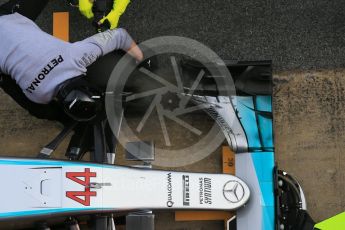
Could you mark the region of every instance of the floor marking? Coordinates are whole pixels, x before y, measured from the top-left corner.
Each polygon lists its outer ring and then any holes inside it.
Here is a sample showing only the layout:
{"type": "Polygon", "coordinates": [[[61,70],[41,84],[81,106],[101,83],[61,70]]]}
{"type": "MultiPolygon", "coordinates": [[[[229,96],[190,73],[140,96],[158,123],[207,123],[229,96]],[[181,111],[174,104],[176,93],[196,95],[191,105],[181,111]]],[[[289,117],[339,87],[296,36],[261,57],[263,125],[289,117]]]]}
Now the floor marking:
{"type": "Polygon", "coordinates": [[[54,12],[53,15],[53,36],[54,36],[64,41],[68,42],[69,40],[69,12],[54,12]]]}

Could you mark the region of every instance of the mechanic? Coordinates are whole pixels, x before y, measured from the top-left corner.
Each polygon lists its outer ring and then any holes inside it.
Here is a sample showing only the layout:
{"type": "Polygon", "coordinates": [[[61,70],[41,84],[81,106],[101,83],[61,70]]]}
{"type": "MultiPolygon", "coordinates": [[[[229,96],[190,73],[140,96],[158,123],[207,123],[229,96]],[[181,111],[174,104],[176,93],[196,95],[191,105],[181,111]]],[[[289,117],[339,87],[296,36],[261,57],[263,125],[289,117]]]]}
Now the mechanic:
{"type": "MultiPolygon", "coordinates": [[[[57,96],[61,86],[66,82],[72,79],[85,76],[87,72],[87,67],[101,57],[115,50],[120,49],[127,52],[138,61],[142,61],[143,57],[142,52],[127,32],[123,29],[119,29],[109,30],[92,36],[82,41],[71,43],[62,41],[42,31],[32,20],[35,20],[46,4],[48,0],[11,0],[0,7],[0,35],[1,39],[0,46],[0,70],[3,74],[11,76],[11,77],[21,89],[22,93],[34,103],[30,105],[16,101],[25,108],[32,114],[37,112],[33,111],[35,106],[41,111],[43,107],[37,107],[40,104],[49,104],[57,96]]],[[[12,97],[17,97],[18,90],[12,90],[12,97]]],[[[47,112],[52,113],[49,106],[47,112]]],[[[19,96],[21,101],[23,97],[19,96]]]]}

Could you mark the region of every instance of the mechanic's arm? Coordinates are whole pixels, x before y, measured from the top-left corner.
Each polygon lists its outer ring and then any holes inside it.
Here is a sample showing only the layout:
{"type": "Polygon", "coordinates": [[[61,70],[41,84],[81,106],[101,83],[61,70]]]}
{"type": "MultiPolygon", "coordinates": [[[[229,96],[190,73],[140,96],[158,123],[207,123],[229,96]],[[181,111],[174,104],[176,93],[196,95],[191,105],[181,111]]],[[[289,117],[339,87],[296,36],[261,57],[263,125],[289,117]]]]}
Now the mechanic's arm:
{"type": "Polygon", "coordinates": [[[141,62],[143,59],[144,58],[143,53],[141,50],[134,41],[131,44],[130,48],[127,51],[128,55],[129,54],[133,57],[139,62],[141,62]]]}
{"type": "Polygon", "coordinates": [[[82,41],[74,43],[75,48],[73,52],[75,52],[73,55],[79,58],[82,61],[77,61],[85,67],[86,67],[92,64],[96,59],[109,53],[115,50],[119,50],[120,49],[125,51],[139,62],[143,60],[143,54],[141,50],[133,40],[125,29],[119,28],[121,29],[110,30],[100,33],[94,35],[82,41]]]}
{"type": "Polygon", "coordinates": [[[93,0],[79,0],[79,10],[83,16],[84,15],[86,18],[90,19],[94,17],[94,15],[92,9],[94,2],[93,0]]]}
{"type": "Polygon", "coordinates": [[[108,30],[104,32],[100,33],[99,33],[91,37],[92,38],[96,41],[102,50],[103,55],[105,55],[115,50],[121,49],[127,52],[138,61],[142,61],[143,57],[143,53],[125,29],[119,28],[120,29],[108,30]]]}

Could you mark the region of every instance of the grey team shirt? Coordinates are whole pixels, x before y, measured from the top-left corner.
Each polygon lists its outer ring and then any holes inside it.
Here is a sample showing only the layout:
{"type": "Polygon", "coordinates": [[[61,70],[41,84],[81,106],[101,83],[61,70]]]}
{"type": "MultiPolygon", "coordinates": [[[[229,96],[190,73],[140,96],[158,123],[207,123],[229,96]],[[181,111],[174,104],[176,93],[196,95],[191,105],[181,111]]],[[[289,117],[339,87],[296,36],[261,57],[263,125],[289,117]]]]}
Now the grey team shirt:
{"type": "Polygon", "coordinates": [[[86,67],[93,63],[96,59],[114,50],[119,49],[128,50],[133,40],[124,29],[109,30],[102,33],[97,34],[82,41],[71,43],[62,41],[44,32],[31,20],[17,13],[0,17],[0,71],[11,76],[21,88],[27,97],[34,102],[43,104],[47,104],[52,100],[56,93],[60,84],[69,79],[85,74],[87,70],[86,67]]]}

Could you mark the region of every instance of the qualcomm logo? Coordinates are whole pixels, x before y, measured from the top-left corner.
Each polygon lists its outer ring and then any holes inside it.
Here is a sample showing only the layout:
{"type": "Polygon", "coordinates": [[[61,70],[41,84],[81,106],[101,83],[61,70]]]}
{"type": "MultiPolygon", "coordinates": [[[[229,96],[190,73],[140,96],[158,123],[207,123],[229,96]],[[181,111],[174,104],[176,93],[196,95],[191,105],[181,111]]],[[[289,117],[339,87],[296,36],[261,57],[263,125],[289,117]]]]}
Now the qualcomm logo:
{"type": "Polygon", "coordinates": [[[224,185],[223,192],[225,198],[229,201],[233,203],[237,203],[241,201],[243,198],[245,194],[244,188],[243,187],[239,182],[235,181],[229,181],[224,185]]]}

